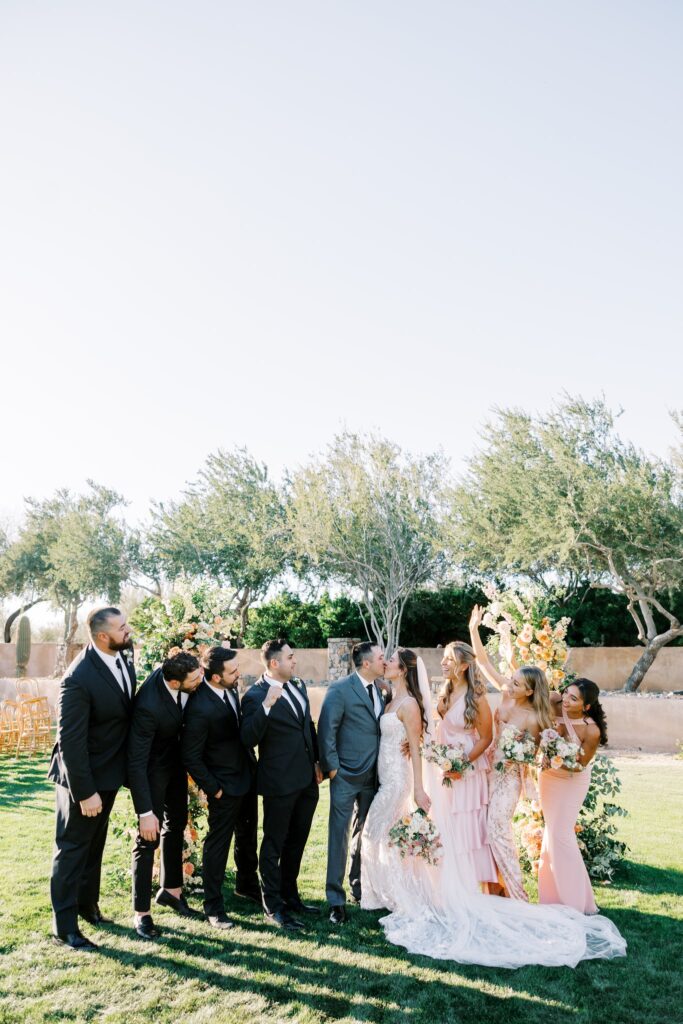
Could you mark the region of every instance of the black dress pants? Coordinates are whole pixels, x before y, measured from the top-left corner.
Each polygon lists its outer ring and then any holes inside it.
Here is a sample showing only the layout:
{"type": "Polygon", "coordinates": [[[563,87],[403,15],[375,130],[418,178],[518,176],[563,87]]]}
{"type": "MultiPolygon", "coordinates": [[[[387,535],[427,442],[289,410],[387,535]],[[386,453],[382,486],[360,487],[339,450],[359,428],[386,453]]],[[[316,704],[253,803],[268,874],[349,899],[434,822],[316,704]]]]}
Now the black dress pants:
{"type": "Polygon", "coordinates": [[[260,850],[259,861],[264,908],[270,915],[282,909],[285,902],[299,899],[297,882],[302,858],[319,797],[318,786],[313,775],[311,782],[306,788],[284,796],[263,796],[263,836],[260,850]]]}
{"type": "Polygon", "coordinates": [[[257,806],[256,791],[253,785],[249,792],[242,796],[230,796],[224,792],[220,799],[208,797],[208,832],[204,842],[203,855],[204,909],[207,916],[219,915],[225,911],[222,889],[231,842],[234,834],[235,843],[236,887],[240,889],[254,889],[258,886],[257,871],[257,806]]]}
{"type": "Polygon", "coordinates": [[[118,790],[99,792],[103,809],[96,817],[87,817],[81,812],[80,803],[73,800],[67,788],[57,784],[55,788],[56,814],[55,844],[52,863],[50,889],[53,912],[53,931],[58,934],[66,934],[77,930],[79,909],[87,910],[99,901],[102,860],[110,815],[118,790]]]}
{"type": "Polygon", "coordinates": [[[188,818],[188,789],[186,772],[182,769],[170,775],[151,780],[152,808],[161,825],[161,830],[155,841],[144,840],[138,831],[132,855],[133,907],[136,912],[143,913],[150,910],[154,859],[155,851],[160,845],[160,888],[181,888],[183,884],[182,858],[185,830],[188,818]]]}

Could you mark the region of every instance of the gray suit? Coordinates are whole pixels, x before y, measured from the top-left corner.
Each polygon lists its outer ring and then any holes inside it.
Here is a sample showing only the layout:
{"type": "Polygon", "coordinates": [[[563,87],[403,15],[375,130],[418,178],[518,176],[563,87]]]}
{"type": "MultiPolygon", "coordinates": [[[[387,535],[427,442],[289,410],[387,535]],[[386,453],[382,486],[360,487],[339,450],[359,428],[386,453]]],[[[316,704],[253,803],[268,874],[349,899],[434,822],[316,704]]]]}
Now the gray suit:
{"type": "Polygon", "coordinates": [[[375,686],[380,702],[380,714],[378,718],[369,694],[358,674],[354,673],[330,685],[324,700],[318,724],[320,762],[323,772],[338,771],[330,784],[330,800],[326,896],[332,906],[344,905],[346,898],[343,882],[349,848],[349,831],[352,831],[349,882],[353,898],[361,900],[361,838],[366,816],[377,789],[377,762],[380,734],[379,718],[384,708],[380,690],[375,686]]]}

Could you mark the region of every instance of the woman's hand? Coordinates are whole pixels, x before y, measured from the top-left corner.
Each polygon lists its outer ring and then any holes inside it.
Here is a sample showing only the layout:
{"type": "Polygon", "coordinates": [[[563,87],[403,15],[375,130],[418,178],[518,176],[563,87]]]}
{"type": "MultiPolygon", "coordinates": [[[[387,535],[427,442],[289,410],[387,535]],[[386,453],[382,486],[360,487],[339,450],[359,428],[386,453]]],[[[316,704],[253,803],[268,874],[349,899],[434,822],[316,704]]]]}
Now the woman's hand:
{"type": "Polygon", "coordinates": [[[472,610],[469,621],[469,626],[470,630],[477,630],[481,624],[484,614],[484,609],[477,605],[475,605],[472,610]]]}
{"type": "Polygon", "coordinates": [[[414,794],[414,799],[417,806],[426,813],[428,813],[431,806],[431,801],[427,793],[423,790],[416,790],[414,794]]]}

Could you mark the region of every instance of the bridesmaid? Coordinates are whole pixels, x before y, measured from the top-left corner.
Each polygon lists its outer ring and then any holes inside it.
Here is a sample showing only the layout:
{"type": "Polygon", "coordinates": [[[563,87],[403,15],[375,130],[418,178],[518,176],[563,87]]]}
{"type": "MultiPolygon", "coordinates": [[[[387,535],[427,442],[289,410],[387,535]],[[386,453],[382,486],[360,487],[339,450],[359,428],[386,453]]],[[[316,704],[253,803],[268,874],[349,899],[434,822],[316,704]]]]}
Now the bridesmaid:
{"type": "Polygon", "coordinates": [[[544,673],[536,667],[518,668],[509,679],[497,671],[490,660],[479,635],[479,630],[484,610],[475,605],[470,618],[470,633],[478,667],[489,682],[502,692],[503,699],[494,716],[496,726],[492,767],[489,778],[488,839],[502,882],[496,889],[489,887],[491,892],[528,902],[528,896],[524,887],[518,853],[513,833],[512,820],[524,785],[526,768],[514,762],[506,762],[504,772],[492,768],[503,759],[496,747],[503,728],[514,727],[522,737],[526,732],[538,743],[542,730],[552,726],[549,689],[544,673]]]}
{"type": "Polygon", "coordinates": [[[555,727],[560,734],[582,748],[579,757],[580,767],[574,770],[546,768],[540,774],[539,783],[540,801],[545,823],[538,877],[539,903],[566,905],[586,914],[598,913],[589,877],[576,838],[575,825],[590,784],[593,759],[599,745],[607,742],[606,719],[599,699],[599,688],[594,682],[582,678],[565,687],[561,696],[553,694],[561,717],[555,727]]]}
{"type": "Polygon", "coordinates": [[[484,884],[497,882],[498,876],[487,838],[488,764],[485,753],[491,743],[493,734],[492,716],[483,685],[477,675],[474,651],[467,643],[453,642],[446,646],[441,664],[445,682],[437,704],[439,719],[436,743],[461,745],[474,768],[463,776],[458,772],[444,773],[455,782],[445,794],[453,814],[454,835],[459,853],[469,858],[477,881],[484,884]]]}

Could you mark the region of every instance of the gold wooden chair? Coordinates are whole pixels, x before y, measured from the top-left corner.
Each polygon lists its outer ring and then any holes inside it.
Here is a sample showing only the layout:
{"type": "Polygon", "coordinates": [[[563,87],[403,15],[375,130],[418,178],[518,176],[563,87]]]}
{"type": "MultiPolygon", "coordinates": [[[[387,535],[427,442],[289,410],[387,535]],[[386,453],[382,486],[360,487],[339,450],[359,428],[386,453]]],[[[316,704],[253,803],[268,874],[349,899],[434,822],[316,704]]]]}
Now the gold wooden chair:
{"type": "Polygon", "coordinates": [[[19,735],[18,716],[18,711],[19,705],[15,701],[7,700],[0,703],[0,753],[15,753],[19,735]]]}

